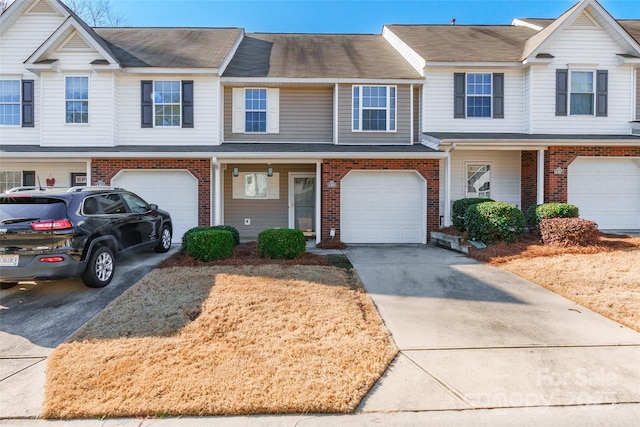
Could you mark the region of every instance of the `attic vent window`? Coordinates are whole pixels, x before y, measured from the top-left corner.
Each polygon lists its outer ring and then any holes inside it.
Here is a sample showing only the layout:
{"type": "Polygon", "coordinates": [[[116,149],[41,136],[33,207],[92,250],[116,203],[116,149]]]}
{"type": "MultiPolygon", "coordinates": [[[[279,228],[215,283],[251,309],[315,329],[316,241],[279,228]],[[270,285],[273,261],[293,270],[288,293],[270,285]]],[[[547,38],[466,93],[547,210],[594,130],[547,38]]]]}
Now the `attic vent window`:
{"type": "Polygon", "coordinates": [[[582,13],[581,15],[577,17],[571,25],[571,27],[578,28],[592,28],[599,27],[595,20],[589,15],[586,13],[582,13]]]}
{"type": "Polygon", "coordinates": [[[62,48],[64,50],[90,50],[90,47],[79,34],[76,33],[68,39],[64,44],[62,48]]]}
{"type": "Polygon", "coordinates": [[[46,0],[39,0],[29,11],[29,13],[48,14],[57,14],[57,13],[46,0]]]}

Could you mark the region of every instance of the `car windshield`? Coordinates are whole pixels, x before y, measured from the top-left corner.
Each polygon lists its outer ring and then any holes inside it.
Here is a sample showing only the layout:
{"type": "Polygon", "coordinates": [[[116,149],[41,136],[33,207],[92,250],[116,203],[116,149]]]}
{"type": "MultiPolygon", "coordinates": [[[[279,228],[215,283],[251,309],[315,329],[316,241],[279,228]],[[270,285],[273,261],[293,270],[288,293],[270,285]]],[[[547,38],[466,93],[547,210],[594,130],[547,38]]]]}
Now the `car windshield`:
{"type": "Polygon", "coordinates": [[[0,199],[0,223],[5,224],[15,223],[25,221],[31,221],[41,219],[53,219],[66,217],[66,205],[63,200],[44,197],[2,196],[0,199]]]}

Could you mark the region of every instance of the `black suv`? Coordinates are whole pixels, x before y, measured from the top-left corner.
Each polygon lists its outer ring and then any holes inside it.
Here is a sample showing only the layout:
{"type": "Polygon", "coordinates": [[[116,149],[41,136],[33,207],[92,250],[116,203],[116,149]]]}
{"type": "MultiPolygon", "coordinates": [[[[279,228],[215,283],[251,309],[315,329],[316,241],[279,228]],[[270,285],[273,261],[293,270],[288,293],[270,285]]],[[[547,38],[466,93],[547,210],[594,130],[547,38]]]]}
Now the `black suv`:
{"type": "Polygon", "coordinates": [[[135,194],[122,189],[105,187],[74,187],[69,189],[35,190],[26,189],[0,194],[0,283],[4,289],[22,281],[33,281],[80,277],[87,286],[96,288],[106,286],[113,278],[116,257],[151,247],[157,252],[166,252],[170,249],[172,236],[172,224],[170,215],[153,204],[149,204],[135,194]]]}

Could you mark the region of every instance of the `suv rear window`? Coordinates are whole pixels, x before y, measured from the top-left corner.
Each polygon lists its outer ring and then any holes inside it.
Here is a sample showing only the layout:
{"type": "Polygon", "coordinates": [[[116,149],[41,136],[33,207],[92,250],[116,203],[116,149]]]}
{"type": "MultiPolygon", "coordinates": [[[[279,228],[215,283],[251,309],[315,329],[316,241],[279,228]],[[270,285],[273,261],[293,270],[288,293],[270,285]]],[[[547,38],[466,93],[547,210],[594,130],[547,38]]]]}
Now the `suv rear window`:
{"type": "Polygon", "coordinates": [[[66,217],[66,205],[64,201],[60,199],[47,197],[2,196],[0,199],[0,223],[4,224],[14,222],[11,220],[26,219],[32,220],[39,219],[57,219],[66,217]]]}

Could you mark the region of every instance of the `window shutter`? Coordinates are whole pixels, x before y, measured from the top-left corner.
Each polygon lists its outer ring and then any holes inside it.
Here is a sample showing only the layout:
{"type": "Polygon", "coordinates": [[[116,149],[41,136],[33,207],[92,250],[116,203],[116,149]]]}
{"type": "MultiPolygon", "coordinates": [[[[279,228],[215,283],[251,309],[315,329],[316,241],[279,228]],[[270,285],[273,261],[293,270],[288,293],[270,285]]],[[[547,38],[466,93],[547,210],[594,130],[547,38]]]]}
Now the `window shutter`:
{"type": "Polygon", "coordinates": [[[153,128],[153,101],[152,97],[153,89],[153,82],[149,80],[142,80],[141,83],[141,128],[153,128]]]}
{"type": "Polygon", "coordinates": [[[504,73],[493,73],[493,118],[504,118],[504,73]]]}
{"type": "Polygon", "coordinates": [[[606,117],[608,114],[608,70],[599,70],[595,73],[597,74],[596,85],[596,116],[601,117],[606,117]]]}
{"type": "Polygon", "coordinates": [[[194,112],[193,101],[194,81],[182,81],[182,128],[194,128],[194,112]]]}
{"type": "Polygon", "coordinates": [[[465,96],[466,92],[465,87],[465,73],[454,73],[454,118],[466,118],[465,109],[465,96]]]}
{"type": "Polygon", "coordinates": [[[556,72],[556,116],[567,116],[568,96],[568,69],[557,69],[556,72]]]}
{"type": "Polygon", "coordinates": [[[245,88],[232,88],[232,133],[245,133],[245,88]]]}
{"type": "Polygon", "coordinates": [[[22,80],[22,127],[34,127],[34,80],[22,80]]]}
{"type": "Polygon", "coordinates": [[[267,133],[279,133],[279,89],[267,89],[267,133]]]}

